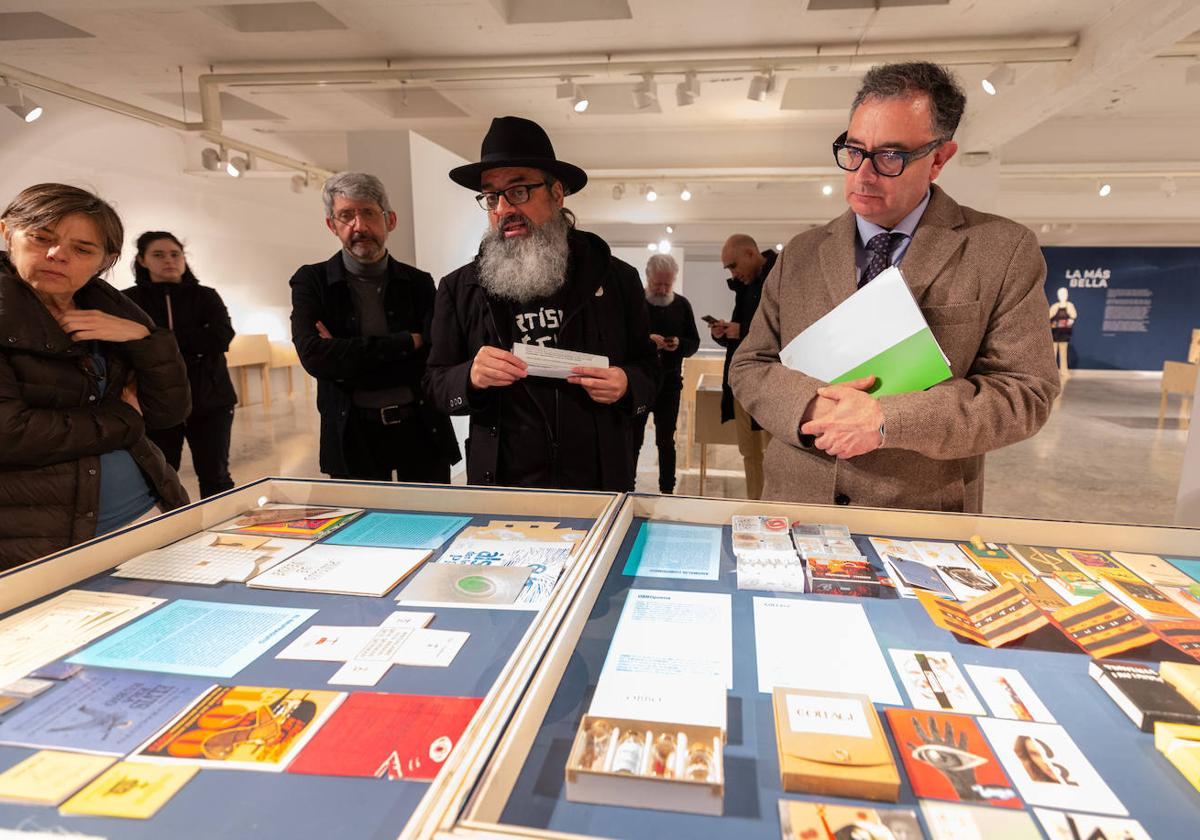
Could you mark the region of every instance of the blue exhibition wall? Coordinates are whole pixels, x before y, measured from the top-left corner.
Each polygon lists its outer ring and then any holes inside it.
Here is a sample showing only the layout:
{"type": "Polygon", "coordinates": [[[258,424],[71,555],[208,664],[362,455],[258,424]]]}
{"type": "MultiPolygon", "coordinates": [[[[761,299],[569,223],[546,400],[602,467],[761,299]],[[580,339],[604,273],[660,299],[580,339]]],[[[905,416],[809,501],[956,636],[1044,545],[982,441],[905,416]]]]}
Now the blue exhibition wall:
{"type": "Polygon", "coordinates": [[[1055,303],[1057,289],[1066,288],[1078,315],[1070,345],[1069,364],[1073,368],[1161,371],[1164,360],[1185,361],[1193,328],[1200,328],[1200,248],[1178,247],[1043,247],[1048,269],[1045,287],[1049,304],[1055,303]]]}

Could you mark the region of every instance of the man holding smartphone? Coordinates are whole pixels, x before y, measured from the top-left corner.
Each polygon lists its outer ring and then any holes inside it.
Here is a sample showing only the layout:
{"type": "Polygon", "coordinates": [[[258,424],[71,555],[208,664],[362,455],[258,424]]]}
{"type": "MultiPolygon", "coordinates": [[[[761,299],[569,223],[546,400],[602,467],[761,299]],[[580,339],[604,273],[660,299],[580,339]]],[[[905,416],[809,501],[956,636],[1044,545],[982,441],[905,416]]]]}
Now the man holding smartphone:
{"type": "Polygon", "coordinates": [[[726,283],[736,296],[731,320],[710,322],[710,333],[716,342],[726,348],[721,407],[722,422],[735,421],[739,451],[743,459],[747,488],[747,499],[761,499],[763,486],[763,456],[769,437],[735,398],[730,388],[729,379],[730,364],[735,352],[746,336],[758,307],[764,281],[774,266],[777,256],[774,250],[760,251],[754,239],[746,234],[733,234],[724,244],[721,255],[722,265],[731,273],[726,283]]]}

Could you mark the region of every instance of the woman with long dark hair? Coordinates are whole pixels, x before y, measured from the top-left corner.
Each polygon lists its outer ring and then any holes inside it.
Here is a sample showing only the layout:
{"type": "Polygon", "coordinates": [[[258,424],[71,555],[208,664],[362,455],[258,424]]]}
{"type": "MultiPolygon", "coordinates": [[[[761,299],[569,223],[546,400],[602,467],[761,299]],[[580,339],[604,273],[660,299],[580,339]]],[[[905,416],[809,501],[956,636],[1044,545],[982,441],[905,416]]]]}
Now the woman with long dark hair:
{"type": "Polygon", "coordinates": [[[148,433],[172,467],[178,471],[185,437],[191,452],[201,497],[211,496],[235,486],[229,472],[229,452],[236,395],[227,368],[225,355],[235,334],[225,305],[216,290],[201,285],[186,262],[183,245],[171,232],[150,230],[138,236],[136,257],[132,265],[137,285],[124,291],[160,326],[173,332],[185,361],[192,394],[192,411],[183,423],[148,433]]]}
{"type": "Polygon", "coordinates": [[[157,507],[165,511],[187,503],[187,494],[159,450],[147,440],[147,430],[179,424],[189,412],[188,382],[179,350],[169,332],[157,328],[138,307],[100,277],[118,259],[123,242],[123,225],[112,207],[93,193],[68,185],[45,183],[26,188],[0,214],[0,231],[6,253],[0,253],[0,523],[0,569],[12,567],[126,525],[157,507]]]}

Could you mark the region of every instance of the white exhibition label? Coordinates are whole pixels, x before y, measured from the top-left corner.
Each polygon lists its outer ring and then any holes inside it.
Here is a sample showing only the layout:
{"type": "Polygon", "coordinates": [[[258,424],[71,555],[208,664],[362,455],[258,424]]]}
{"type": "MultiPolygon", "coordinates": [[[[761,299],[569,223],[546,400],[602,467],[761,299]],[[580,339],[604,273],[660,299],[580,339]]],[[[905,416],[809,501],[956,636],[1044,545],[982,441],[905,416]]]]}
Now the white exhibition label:
{"type": "Polygon", "coordinates": [[[532,344],[516,343],[513,347],[512,353],[528,365],[527,373],[531,376],[535,376],[564,379],[571,375],[572,368],[579,367],[609,368],[609,359],[605,356],[591,354],[532,344]]]}

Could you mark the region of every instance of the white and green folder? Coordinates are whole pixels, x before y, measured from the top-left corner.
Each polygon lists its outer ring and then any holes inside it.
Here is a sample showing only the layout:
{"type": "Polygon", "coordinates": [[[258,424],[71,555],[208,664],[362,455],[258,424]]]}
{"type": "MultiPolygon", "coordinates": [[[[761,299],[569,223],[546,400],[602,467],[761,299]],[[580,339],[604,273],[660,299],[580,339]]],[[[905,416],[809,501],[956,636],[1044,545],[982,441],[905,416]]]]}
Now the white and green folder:
{"type": "Polygon", "coordinates": [[[897,267],[887,269],[793,339],[779,354],[784,365],[817,379],[834,384],[874,374],[876,382],[870,393],[876,397],[924,390],[952,376],[948,362],[897,267]]]}

